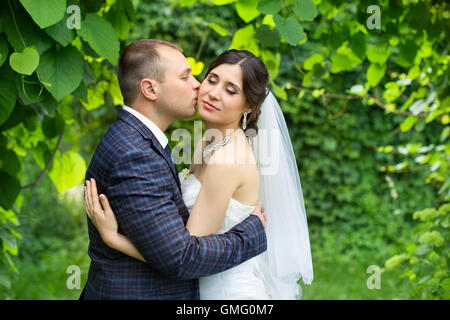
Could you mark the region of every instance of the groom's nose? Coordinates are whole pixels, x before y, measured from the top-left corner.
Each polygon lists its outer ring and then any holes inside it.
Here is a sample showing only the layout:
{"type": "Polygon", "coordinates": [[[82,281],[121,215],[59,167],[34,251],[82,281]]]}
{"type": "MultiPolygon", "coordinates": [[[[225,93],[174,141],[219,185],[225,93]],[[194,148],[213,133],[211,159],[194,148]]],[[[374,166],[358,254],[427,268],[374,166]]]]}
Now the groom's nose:
{"type": "Polygon", "coordinates": [[[200,82],[195,79],[195,77],[193,77],[193,90],[197,90],[198,91],[200,86],[200,82]]]}

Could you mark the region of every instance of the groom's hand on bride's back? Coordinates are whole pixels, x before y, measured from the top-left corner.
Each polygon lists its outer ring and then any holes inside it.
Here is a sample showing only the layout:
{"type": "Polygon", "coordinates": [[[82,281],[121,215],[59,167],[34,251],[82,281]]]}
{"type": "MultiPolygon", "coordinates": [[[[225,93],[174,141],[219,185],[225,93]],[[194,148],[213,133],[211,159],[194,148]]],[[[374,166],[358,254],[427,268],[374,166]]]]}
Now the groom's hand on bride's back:
{"type": "Polygon", "coordinates": [[[256,207],[252,213],[250,213],[259,217],[264,226],[265,227],[266,227],[266,223],[267,219],[263,214],[264,212],[264,208],[261,202],[258,199],[256,207]]]}

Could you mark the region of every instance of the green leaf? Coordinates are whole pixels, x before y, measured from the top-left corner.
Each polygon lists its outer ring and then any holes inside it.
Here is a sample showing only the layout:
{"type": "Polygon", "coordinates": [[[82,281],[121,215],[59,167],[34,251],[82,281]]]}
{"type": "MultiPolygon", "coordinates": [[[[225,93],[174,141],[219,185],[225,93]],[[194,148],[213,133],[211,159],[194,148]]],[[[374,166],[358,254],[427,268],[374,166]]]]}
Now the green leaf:
{"type": "Polygon", "coordinates": [[[277,85],[272,81],[271,84],[272,89],[275,95],[279,98],[285,100],[287,100],[287,94],[285,90],[277,85]]]}
{"type": "Polygon", "coordinates": [[[34,47],[27,47],[21,52],[14,52],[10,57],[9,62],[12,69],[17,72],[21,74],[30,75],[35,71],[39,64],[39,54],[38,50],[34,47]]]}
{"type": "Polygon", "coordinates": [[[33,157],[37,165],[42,169],[43,169],[50,158],[51,156],[51,152],[46,143],[42,141],[38,143],[36,147],[35,147],[31,150],[32,152],[33,157]]]}
{"type": "Polygon", "coordinates": [[[96,85],[95,89],[93,89],[89,87],[87,90],[87,104],[83,101],[81,101],[82,105],[88,110],[91,110],[96,109],[105,104],[104,95],[104,94],[107,90],[109,87],[109,83],[105,81],[101,81],[96,85]]]}
{"type": "Polygon", "coordinates": [[[295,46],[301,41],[305,39],[305,35],[303,29],[301,25],[295,17],[291,15],[285,20],[276,13],[274,16],[274,21],[279,32],[290,45],[295,46]]]}
{"type": "Polygon", "coordinates": [[[293,9],[296,15],[306,21],[313,21],[316,16],[317,16],[318,12],[317,8],[311,0],[295,0],[293,9]]]}
{"type": "Polygon", "coordinates": [[[43,90],[43,85],[40,83],[36,73],[34,73],[30,76],[27,76],[19,74],[16,74],[15,80],[17,93],[20,100],[23,104],[27,106],[33,104],[38,103],[47,98],[50,94],[43,90]]]}
{"type": "Polygon", "coordinates": [[[386,67],[385,65],[382,66],[376,63],[372,63],[367,70],[367,80],[370,86],[374,87],[380,82],[383,77],[385,73],[386,67]]]}
{"type": "Polygon", "coordinates": [[[29,16],[22,6],[17,2],[11,2],[15,15],[15,22],[10,14],[2,16],[4,28],[4,32],[6,33],[8,40],[14,51],[23,51],[26,47],[35,46],[41,55],[45,51],[54,43],[52,39],[29,18],[29,16]],[[16,23],[20,28],[20,36],[15,26],[16,23]]]}
{"type": "Polygon", "coordinates": [[[325,90],[323,88],[321,89],[314,89],[312,93],[312,96],[316,98],[318,98],[324,94],[325,90]]]}
{"type": "MultiPolygon", "coordinates": [[[[27,110],[28,112],[27,107],[26,107],[20,103],[17,103],[14,107],[12,111],[7,119],[0,127],[0,131],[5,131],[12,128],[16,127],[18,125],[23,122],[23,120],[26,116],[27,110]]],[[[0,141],[3,136],[4,135],[0,135],[0,141]]],[[[3,114],[1,113],[0,113],[1,116],[3,114]]],[[[1,79],[1,75],[0,73],[0,77],[1,79]]],[[[1,95],[2,91],[0,91],[1,95]]]]}
{"type": "Polygon", "coordinates": [[[79,86],[73,93],[73,95],[75,95],[85,102],[87,102],[87,89],[86,84],[82,81],[79,86]]]}
{"type": "Polygon", "coordinates": [[[90,46],[96,53],[110,61],[114,66],[117,65],[119,54],[119,42],[114,29],[110,23],[99,16],[95,14],[87,14],[85,20],[82,20],[81,27],[77,32],[80,37],[90,45],[90,46]]]}
{"type": "Polygon", "coordinates": [[[6,60],[8,56],[9,51],[8,48],[8,43],[4,35],[2,34],[0,34],[0,65],[1,67],[6,60]]]}
{"type": "Polygon", "coordinates": [[[401,43],[399,46],[400,54],[400,58],[404,61],[405,61],[408,66],[413,64],[417,53],[418,51],[418,47],[413,40],[409,39],[404,43],[401,43]]]}
{"type": "MultiPolygon", "coordinates": [[[[13,229],[9,227],[8,226],[8,231],[15,237],[18,239],[22,239],[23,238],[22,235],[13,229]]],[[[19,223],[13,211],[11,210],[7,211],[14,214],[12,221],[11,220],[12,217],[7,217],[14,225],[18,226],[19,224],[19,223]]],[[[21,197],[21,195],[18,196],[21,197]]]]}
{"type": "MultiPolygon", "coordinates": [[[[114,105],[119,105],[123,104],[123,97],[120,88],[117,76],[118,75],[114,74],[113,73],[109,88],[109,92],[113,100],[114,105]]],[[[86,96],[85,100],[85,102],[87,98],[86,96]]]]}
{"type": "Polygon", "coordinates": [[[450,278],[447,278],[443,280],[440,284],[445,290],[449,291],[450,289],[450,278]]]}
{"type": "Polygon", "coordinates": [[[105,17],[113,26],[115,28],[117,37],[121,40],[126,40],[128,36],[129,32],[131,28],[132,22],[135,18],[135,14],[133,5],[130,0],[117,0],[114,5],[107,13],[105,17]]]}
{"type": "Polygon", "coordinates": [[[43,29],[52,25],[60,21],[64,16],[66,9],[66,0],[20,0],[23,6],[33,19],[39,27],[43,29]]]}
{"type": "Polygon", "coordinates": [[[11,283],[8,276],[5,276],[0,274],[0,285],[6,288],[6,289],[10,289],[11,287],[11,283]]]}
{"type": "Polygon", "coordinates": [[[236,10],[241,19],[248,23],[260,15],[260,13],[257,9],[258,4],[259,0],[240,0],[234,5],[236,6],[236,10]]]}
{"type": "Polygon", "coordinates": [[[30,132],[33,132],[39,128],[40,128],[40,120],[39,120],[36,112],[31,108],[30,112],[29,112],[24,120],[24,124],[26,129],[30,132]]]}
{"type": "Polygon", "coordinates": [[[77,152],[71,151],[65,152],[62,156],[58,150],[55,155],[49,175],[51,179],[55,185],[58,192],[62,194],[66,192],[67,190],[80,184],[83,182],[85,174],[87,168],[84,160],[77,152]]]}
{"type": "Polygon", "coordinates": [[[400,128],[402,132],[405,132],[411,129],[412,126],[417,122],[418,118],[413,116],[409,116],[401,123],[400,128]]]}
{"type": "Polygon", "coordinates": [[[258,57],[260,52],[258,45],[254,39],[255,31],[254,26],[251,24],[243,28],[237,30],[233,36],[232,42],[229,49],[236,49],[240,50],[245,49],[250,51],[258,57]]]}
{"type": "Polygon", "coordinates": [[[83,59],[80,53],[73,46],[67,46],[67,47],[59,49],[55,47],[45,52],[41,57],[40,65],[37,70],[40,80],[44,83],[46,88],[57,101],[73,92],[79,85],[83,77],[84,67],[83,59]]]}
{"type": "Polygon", "coordinates": [[[262,24],[265,25],[269,26],[271,30],[272,29],[275,29],[276,26],[273,20],[273,15],[265,15],[265,16],[262,21],[262,24]]]}
{"type": "Polygon", "coordinates": [[[214,23],[209,23],[209,27],[212,29],[221,36],[223,37],[228,36],[228,31],[224,28],[218,24],[214,23]]]}
{"type": "Polygon", "coordinates": [[[281,56],[278,52],[275,54],[271,51],[267,50],[263,50],[261,53],[261,57],[268,70],[270,79],[274,79],[276,78],[278,74],[279,66],[281,60],[281,56]]]}
{"type": "Polygon", "coordinates": [[[131,23],[127,18],[121,11],[115,10],[110,10],[105,17],[113,26],[115,30],[117,37],[121,40],[126,40],[127,37],[131,28],[131,23]]]}
{"type": "Polygon", "coordinates": [[[412,67],[411,68],[408,73],[408,78],[413,80],[417,78],[420,75],[421,71],[419,67],[419,66],[416,65],[412,67]]]}
{"type": "Polygon", "coordinates": [[[42,130],[45,136],[49,139],[51,139],[57,136],[59,136],[64,129],[65,125],[65,122],[61,115],[57,114],[53,117],[49,116],[45,116],[43,121],[42,124],[42,130]]]}
{"type": "Polygon", "coordinates": [[[388,45],[383,43],[384,44],[379,44],[375,46],[370,47],[367,51],[367,57],[369,61],[373,63],[384,64],[387,60],[388,59],[390,54],[390,50],[388,45]]]}
{"type": "Polygon", "coordinates": [[[420,211],[416,211],[413,215],[413,219],[420,219],[421,221],[432,220],[439,216],[440,215],[439,211],[434,208],[427,208],[425,209],[420,211]]]}
{"type": "Polygon", "coordinates": [[[196,3],[196,0],[180,0],[180,6],[183,7],[191,5],[196,3]]]}
{"type": "Polygon", "coordinates": [[[102,5],[104,4],[105,0],[82,0],[82,1],[84,5],[84,11],[88,13],[94,12],[94,13],[99,11],[102,5]]]}
{"type": "Polygon", "coordinates": [[[268,25],[261,25],[256,31],[255,36],[259,41],[260,45],[262,48],[273,47],[278,47],[280,43],[281,39],[280,33],[275,29],[272,30],[268,25]]]}
{"type": "Polygon", "coordinates": [[[343,71],[350,71],[352,68],[352,62],[348,57],[348,56],[341,54],[336,54],[331,57],[332,64],[331,68],[329,72],[336,73],[343,71]]]}
{"type": "Polygon", "coordinates": [[[427,254],[432,248],[430,245],[424,244],[417,248],[417,249],[414,253],[419,256],[422,256],[427,254]]]}
{"type": "Polygon", "coordinates": [[[74,29],[69,29],[67,26],[67,21],[66,17],[69,17],[66,14],[65,18],[60,21],[54,25],[53,25],[49,27],[45,28],[45,32],[62,46],[66,46],[72,42],[75,39],[76,33],[74,29]]]}
{"type": "Polygon", "coordinates": [[[212,1],[214,5],[218,5],[218,6],[230,4],[235,2],[238,0],[212,0],[212,1]]]}
{"type": "Polygon", "coordinates": [[[19,158],[18,158],[16,153],[10,150],[3,150],[2,152],[1,165],[2,170],[3,170],[7,173],[12,176],[14,176],[20,171],[21,165],[19,158]]]}
{"type": "Polygon", "coordinates": [[[424,232],[419,238],[419,242],[425,244],[431,245],[437,247],[441,246],[444,242],[444,240],[440,232],[436,231],[432,231],[428,232],[424,232]]]}
{"type": "Polygon", "coordinates": [[[4,209],[8,210],[11,208],[20,192],[21,188],[20,182],[14,177],[10,175],[6,172],[0,169],[0,190],[3,190],[0,193],[0,204],[4,209]]]}
{"type": "Polygon", "coordinates": [[[6,262],[10,269],[14,271],[16,273],[18,273],[19,272],[17,268],[11,259],[11,258],[8,253],[3,251],[3,256],[6,262]]]}
{"type": "Polygon", "coordinates": [[[195,75],[200,75],[203,70],[204,66],[204,63],[201,61],[196,61],[195,58],[191,57],[187,57],[186,59],[191,67],[192,71],[192,75],[197,76],[195,75]]]}
{"type": "Polygon", "coordinates": [[[385,262],[385,266],[387,270],[393,270],[397,268],[406,260],[406,256],[403,254],[399,255],[396,255],[392,257],[385,262]]]}
{"type": "MultiPolygon", "coordinates": [[[[16,215],[13,210],[7,210],[3,209],[0,205],[0,220],[5,224],[9,221],[13,224],[17,226],[19,223],[16,215]]],[[[21,235],[16,232],[12,232],[17,238],[21,238],[21,235]]],[[[10,231],[14,229],[9,229],[10,231]]]]}
{"type": "Polygon", "coordinates": [[[2,125],[8,118],[13,110],[16,103],[17,95],[16,87],[14,81],[10,81],[14,76],[14,72],[10,69],[9,65],[6,64],[0,68],[0,89],[1,87],[0,94],[0,125],[2,125]]]}
{"type": "Polygon", "coordinates": [[[3,243],[3,251],[6,251],[13,255],[17,256],[18,255],[18,251],[17,240],[11,235],[7,235],[9,236],[3,237],[1,238],[3,243]]]}
{"type": "Polygon", "coordinates": [[[353,52],[358,58],[363,59],[364,59],[366,52],[367,46],[366,48],[365,34],[360,31],[352,35],[350,43],[351,44],[351,48],[353,52]]]}
{"type": "Polygon", "coordinates": [[[302,86],[307,87],[309,87],[311,84],[312,79],[314,75],[314,72],[312,71],[310,72],[308,72],[304,74],[302,81],[302,86]]]}
{"type": "Polygon", "coordinates": [[[305,70],[313,70],[315,64],[319,63],[320,64],[321,64],[324,58],[321,54],[317,53],[310,57],[304,62],[303,66],[305,70]]]}
{"type": "Polygon", "coordinates": [[[43,108],[47,110],[48,113],[53,113],[56,109],[58,105],[58,103],[53,97],[51,94],[46,94],[43,100],[39,101],[39,103],[43,108]]]}
{"type": "Polygon", "coordinates": [[[262,13],[267,14],[273,14],[277,13],[281,10],[282,6],[282,4],[277,0],[263,0],[259,2],[257,9],[259,11],[262,13]]]}
{"type": "Polygon", "coordinates": [[[392,102],[397,99],[400,95],[401,93],[400,89],[400,85],[394,82],[389,82],[385,84],[385,91],[383,92],[383,96],[386,101],[388,102],[392,102]]]}

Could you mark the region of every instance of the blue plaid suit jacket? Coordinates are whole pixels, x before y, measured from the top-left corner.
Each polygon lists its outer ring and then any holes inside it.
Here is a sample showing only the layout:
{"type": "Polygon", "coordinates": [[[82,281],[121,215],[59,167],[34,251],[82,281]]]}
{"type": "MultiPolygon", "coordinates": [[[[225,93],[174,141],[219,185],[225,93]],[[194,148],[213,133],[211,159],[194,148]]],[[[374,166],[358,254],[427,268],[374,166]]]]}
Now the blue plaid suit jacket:
{"type": "Polygon", "coordinates": [[[183,201],[176,168],[169,165],[169,160],[161,145],[153,134],[142,122],[126,111],[122,109],[117,120],[103,137],[97,147],[86,173],[86,179],[93,178],[97,181],[98,192],[107,195],[118,222],[119,232],[127,236],[146,259],[146,264],[123,254],[105,245],[96,229],[88,218],[88,226],[90,242],[88,251],[91,261],[87,282],[84,289],[84,299],[199,299],[198,278],[223,271],[239,264],[265,251],[267,246],[264,228],[258,217],[253,214],[226,234],[201,237],[191,236],[185,226],[189,213],[183,201]]]}

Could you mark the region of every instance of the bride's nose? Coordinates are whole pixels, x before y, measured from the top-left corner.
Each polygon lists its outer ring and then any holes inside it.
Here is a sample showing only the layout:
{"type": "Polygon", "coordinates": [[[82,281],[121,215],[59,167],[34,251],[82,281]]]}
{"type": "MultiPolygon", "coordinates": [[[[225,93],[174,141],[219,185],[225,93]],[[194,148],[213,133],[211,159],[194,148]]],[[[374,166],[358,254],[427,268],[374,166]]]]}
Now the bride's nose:
{"type": "Polygon", "coordinates": [[[220,89],[218,85],[211,87],[209,91],[208,92],[208,96],[209,94],[210,99],[215,100],[220,100],[220,89]]]}

